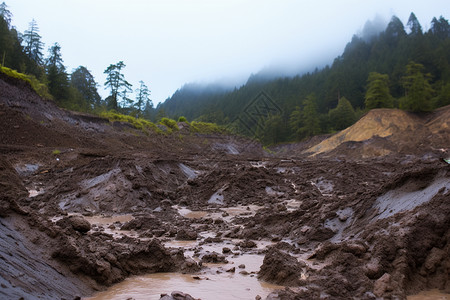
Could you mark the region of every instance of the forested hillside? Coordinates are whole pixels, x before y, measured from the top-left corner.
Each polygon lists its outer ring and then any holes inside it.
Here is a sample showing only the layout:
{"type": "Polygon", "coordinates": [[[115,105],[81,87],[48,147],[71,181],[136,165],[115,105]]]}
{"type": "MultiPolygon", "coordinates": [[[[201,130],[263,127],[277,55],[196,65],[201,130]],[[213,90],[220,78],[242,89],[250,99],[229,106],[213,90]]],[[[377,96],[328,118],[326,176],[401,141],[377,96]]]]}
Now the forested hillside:
{"type": "Polygon", "coordinates": [[[251,76],[246,84],[239,88],[226,92],[222,90],[215,91],[212,87],[200,89],[188,85],[182,88],[156,109],[171,117],[183,115],[190,120],[196,119],[231,126],[244,133],[255,135],[266,144],[300,140],[309,136],[341,130],[352,124],[366,111],[373,108],[388,107],[397,107],[410,111],[427,111],[450,103],[450,26],[447,20],[441,16],[432,20],[428,31],[424,32],[421,25],[412,12],[406,25],[394,15],[384,31],[370,36],[354,36],[351,42],[347,44],[342,55],[336,58],[331,65],[320,70],[293,77],[260,80],[257,76],[251,76]],[[259,95],[263,90],[279,109],[273,111],[263,122],[246,124],[253,128],[243,128],[236,118],[240,116],[245,108],[259,95]]]}

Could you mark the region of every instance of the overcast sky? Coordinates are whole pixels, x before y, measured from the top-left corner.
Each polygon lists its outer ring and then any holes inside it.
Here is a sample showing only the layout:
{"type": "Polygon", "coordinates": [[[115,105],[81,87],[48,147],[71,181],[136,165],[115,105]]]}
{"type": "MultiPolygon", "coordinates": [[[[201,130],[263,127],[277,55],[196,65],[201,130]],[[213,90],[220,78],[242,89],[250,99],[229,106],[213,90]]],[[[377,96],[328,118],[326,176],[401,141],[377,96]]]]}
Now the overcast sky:
{"type": "Polygon", "coordinates": [[[100,85],[99,92],[104,98],[108,93],[103,86],[106,76],[102,73],[109,65],[122,60],[126,65],[124,72],[126,78],[136,89],[140,80],[144,81],[151,89],[151,98],[155,104],[166,99],[185,83],[227,80],[243,83],[249,75],[267,67],[280,66],[300,69],[331,63],[333,58],[341,53],[354,34],[361,31],[366,21],[379,16],[387,22],[394,13],[406,24],[411,10],[415,13],[424,29],[429,29],[432,16],[449,18],[450,6],[448,0],[408,1],[378,0],[179,0],[4,0],[13,14],[12,24],[21,32],[25,31],[33,18],[37,21],[45,47],[45,57],[48,47],[57,42],[61,45],[62,56],[69,72],[81,65],[86,66],[92,73],[100,85]]]}

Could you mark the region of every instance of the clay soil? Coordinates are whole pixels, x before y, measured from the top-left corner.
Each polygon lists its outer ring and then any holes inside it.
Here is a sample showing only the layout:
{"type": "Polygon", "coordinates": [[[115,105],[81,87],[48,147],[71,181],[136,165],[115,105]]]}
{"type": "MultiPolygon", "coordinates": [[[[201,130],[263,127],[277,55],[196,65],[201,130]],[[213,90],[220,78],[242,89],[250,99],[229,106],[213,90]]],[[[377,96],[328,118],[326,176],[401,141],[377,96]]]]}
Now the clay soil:
{"type": "Polygon", "coordinates": [[[266,255],[257,275],[262,280],[287,287],[269,294],[268,299],[404,299],[409,295],[430,289],[450,290],[450,166],[444,159],[450,156],[449,107],[423,115],[377,111],[371,120],[389,119],[389,129],[377,128],[372,135],[362,133],[371,123],[356,123],[349,132],[364,139],[341,138],[339,144],[334,137],[317,138],[307,143],[277,147],[275,152],[266,153],[258,143],[241,137],[193,133],[186,128],[171,134],[144,133],[125,123],[112,123],[100,117],[61,110],[52,102],[40,98],[24,83],[0,76],[0,298],[11,299],[72,299],[90,295],[132,275],[159,272],[197,273],[207,263],[226,263],[229,256],[255,252],[266,255]],[[193,250],[198,259],[193,259],[181,250],[163,246],[166,240],[197,240],[202,244],[215,244],[227,239],[237,241],[232,249],[224,249],[222,253],[203,253],[200,248],[193,250]],[[99,216],[131,215],[133,220],[115,223],[108,228],[90,225],[87,219],[99,216]],[[188,218],[180,213],[180,209],[209,212],[204,217],[188,218]],[[230,207],[248,207],[248,211],[231,218],[224,210],[230,207]],[[330,148],[312,154],[311,149],[320,143],[330,148]],[[256,249],[256,243],[267,242],[267,247],[256,249]],[[134,232],[116,237],[113,232],[134,232]],[[211,232],[208,238],[201,237],[199,232],[211,232]],[[409,123],[393,125],[404,120],[409,123]]]}

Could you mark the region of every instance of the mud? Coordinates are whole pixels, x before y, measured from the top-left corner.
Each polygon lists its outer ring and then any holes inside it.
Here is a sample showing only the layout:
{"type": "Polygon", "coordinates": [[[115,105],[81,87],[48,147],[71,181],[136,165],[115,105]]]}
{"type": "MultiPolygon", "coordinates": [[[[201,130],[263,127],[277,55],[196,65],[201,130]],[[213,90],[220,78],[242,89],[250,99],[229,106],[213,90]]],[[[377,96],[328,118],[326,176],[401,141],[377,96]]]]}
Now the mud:
{"type": "MultiPolygon", "coordinates": [[[[411,139],[401,131],[388,132],[362,141],[349,141],[311,157],[303,151],[325,141],[327,137],[317,138],[299,145],[280,146],[269,154],[258,144],[241,137],[193,133],[186,129],[171,135],[144,133],[125,124],[116,124],[102,118],[60,110],[52,102],[41,99],[25,85],[0,78],[0,230],[1,280],[0,295],[4,298],[40,298],[44,299],[86,297],[107,288],[106,297],[140,297],[132,292],[157,296],[181,289],[195,298],[210,298],[213,291],[227,299],[253,299],[258,296],[269,299],[401,299],[434,288],[450,294],[450,165],[442,159],[449,156],[448,107],[424,116],[405,116],[407,122],[416,122],[417,131],[411,139]],[[119,292],[129,281],[131,292],[119,292]]],[[[357,125],[350,131],[359,137],[357,125]]],[[[396,123],[395,117],[386,124],[396,123]]]]}

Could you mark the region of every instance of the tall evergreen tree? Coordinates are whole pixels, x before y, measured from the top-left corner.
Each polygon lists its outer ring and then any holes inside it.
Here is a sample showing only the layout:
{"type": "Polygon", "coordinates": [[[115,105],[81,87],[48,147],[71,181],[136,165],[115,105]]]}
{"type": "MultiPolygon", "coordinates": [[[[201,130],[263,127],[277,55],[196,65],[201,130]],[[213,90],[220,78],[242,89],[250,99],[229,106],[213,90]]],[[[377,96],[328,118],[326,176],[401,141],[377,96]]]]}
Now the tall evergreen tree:
{"type": "Polygon", "coordinates": [[[138,82],[140,85],[138,89],[136,89],[137,96],[136,97],[135,106],[139,113],[141,113],[144,108],[144,105],[147,105],[147,103],[151,104],[151,101],[149,97],[150,95],[150,91],[143,81],[142,80],[138,82]]]}
{"type": "Polygon", "coordinates": [[[83,66],[79,66],[75,71],[73,71],[70,77],[70,82],[73,87],[81,94],[84,100],[88,105],[92,109],[101,105],[101,98],[99,94],[97,89],[98,85],[93,76],[87,68],[83,66]]]}
{"type": "Polygon", "coordinates": [[[369,75],[367,82],[368,82],[367,90],[365,96],[365,103],[366,109],[383,108],[393,108],[393,98],[390,93],[389,88],[389,76],[386,74],[382,74],[375,72],[371,72],[369,75]]]}
{"type": "Polygon", "coordinates": [[[302,110],[303,127],[300,128],[300,133],[303,137],[307,137],[317,135],[321,133],[320,123],[319,116],[317,109],[317,104],[316,106],[317,100],[315,94],[309,94],[303,102],[304,106],[303,111],[302,110]]]}
{"type": "Polygon", "coordinates": [[[329,111],[329,116],[332,127],[336,130],[341,130],[346,128],[352,125],[356,120],[355,112],[349,100],[344,97],[339,99],[338,104],[336,108],[329,111]]]}
{"type": "Polygon", "coordinates": [[[48,85],[49,91],[52,96],[58,101],[67,100],[69,91],[68,92],[69,84],[68,75],[64,66],[61,54],[61,49],[60,44],[56,43],[49,48],[49,56],[46,61],[46,66],[48,85]]]}
{"type": "Polygon", "coordinates": [[[0,15],[6,23],[8,27],[9,29],[11,25],[12,16],[12,14],[8,9],[8,7],[5,2],[2,2],[0,5],[0,15]]]}
{"type": "Polygon", "coordinates": [[[116,64],[111,64],[103,73],[108,75],[105,84],[105,89],[110,87],[111,91],[110,98],[110,103],[107,105],[112,109],[119,109],[119,97],[122,97],[123,101],[127,102],[127,93],[131,91],[131,84],[125,80],[124,74],[120,71],[126,66],[123,62],[124,61],[120,61],[116,64]]]}
{"type": "Polygon", "coordinates": [[[432,105],[431,100],[434,92],[430,84],[431,75],[423,73],[424,69],[423,65],[411,61],[406,68],[406,76],[403,77],[403,85],[405,89],[405,97],[400,100],[400,108],[414,112],[425,111],[432,109],[432,105]]]}
{"type": "Polygon", "coordinates": [[[44,46],[43,42],[41,41],[41,37],[39,34],[39,29],[36,21],[33,19],[29,24],[29,28],[25,31],[23,36],[23,40],[25,44],[24,49],[26,55],[38,65],[43,65],[43,55],[42,50],[44,46]]]}
{"type": "Polygon", "coordinates": [[[411,12],[411,13],[408,20],[407,25],[409,27],[410,31],[410,35],[416,36],[418,35],[422,35],[422,28],[418,20],[413,12],[411,12]]]}

